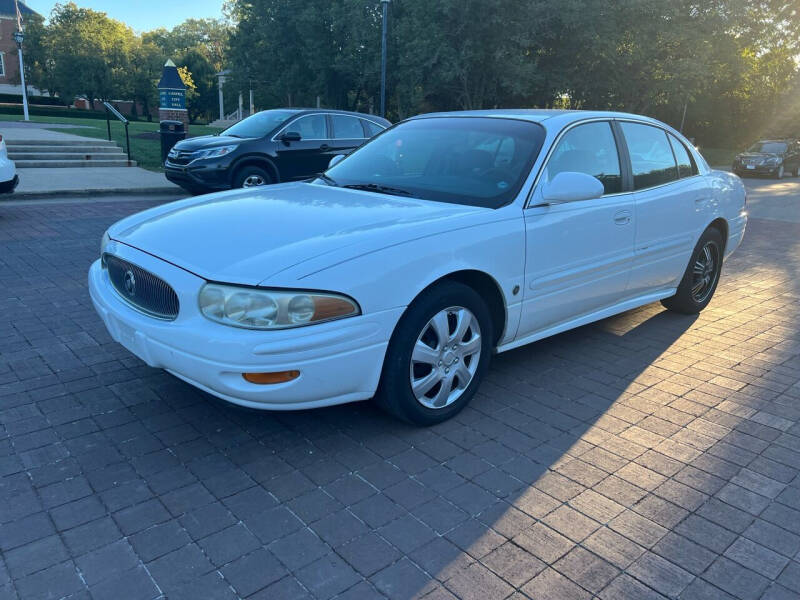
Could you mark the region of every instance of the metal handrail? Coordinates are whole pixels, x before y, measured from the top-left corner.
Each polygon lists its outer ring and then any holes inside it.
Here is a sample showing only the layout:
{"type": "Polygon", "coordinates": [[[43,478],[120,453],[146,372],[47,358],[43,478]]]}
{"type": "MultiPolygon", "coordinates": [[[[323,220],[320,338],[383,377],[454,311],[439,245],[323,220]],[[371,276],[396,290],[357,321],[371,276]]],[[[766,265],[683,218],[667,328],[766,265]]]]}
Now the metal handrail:
{"type": "Polygon", "coordinates": [[[129,135],[129,120],[124,117],[117,109],[108,102],[104,100],[103,104],[107,112],[107,124],[108,140],[111,141],[110,117],[112,115],[123,123],[125,127],[126,139],[127,155],[129,166],[131,162],[131,153],[129,135]]]}

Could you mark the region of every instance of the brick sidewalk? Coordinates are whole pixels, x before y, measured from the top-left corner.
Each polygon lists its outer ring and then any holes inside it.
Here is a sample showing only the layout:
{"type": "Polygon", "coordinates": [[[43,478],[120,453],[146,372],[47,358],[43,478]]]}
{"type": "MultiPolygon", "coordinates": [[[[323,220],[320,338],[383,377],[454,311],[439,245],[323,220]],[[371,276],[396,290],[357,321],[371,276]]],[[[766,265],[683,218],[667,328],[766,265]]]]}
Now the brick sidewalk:
{"type": "Polygon", "coordinates": [[[457,419],[431,429],[414,429],[391,420],[367,403],[299,413],[259,413],[226,405],[135,359],[107,337],[86,293],[86,273],[105,227],[148,203],[0,206],[0,598],[180,599],[426,598],[651,599],[797,598],[800,593],[800,344],[800,224],[753,220],[742,248],[727,262],[717,297],[698,318],[676,316],[651,305],[497,357],[481,393],[457,419]]]}

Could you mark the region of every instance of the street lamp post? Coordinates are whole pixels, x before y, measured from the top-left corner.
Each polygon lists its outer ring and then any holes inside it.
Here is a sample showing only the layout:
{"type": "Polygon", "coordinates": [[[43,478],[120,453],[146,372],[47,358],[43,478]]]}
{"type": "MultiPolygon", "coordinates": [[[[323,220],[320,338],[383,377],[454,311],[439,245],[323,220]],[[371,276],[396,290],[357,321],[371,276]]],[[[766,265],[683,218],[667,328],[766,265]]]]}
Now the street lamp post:
{"type": "Polygon", "coordinates": [[[29,121],[29,115],[27,93],[25,81],[23,57],[22,44],[24,37],[23,31],[19,30],[14,32],[13,36],[18,48],[20,76],[21,80],[23,102],[24,118],[25,121],[29,121]]]}
{"type": "Polygon", "coordinates": [[[388,10],[388,6],[391,0],[381,0],[382,8],[382,44],[381,67],[381,88],[380,111],[380,116],[385,118],[386,104],[386,79],[387,57],[387,32],[388,10]]]}

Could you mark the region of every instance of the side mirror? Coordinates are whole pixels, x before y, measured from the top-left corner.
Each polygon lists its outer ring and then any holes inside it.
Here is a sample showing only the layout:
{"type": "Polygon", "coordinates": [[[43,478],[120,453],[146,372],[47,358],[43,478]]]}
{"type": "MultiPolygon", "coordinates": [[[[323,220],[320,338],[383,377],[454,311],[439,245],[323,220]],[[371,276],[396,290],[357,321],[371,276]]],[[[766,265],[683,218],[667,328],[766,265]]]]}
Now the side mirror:
{"type": "Polygon", "coordinates": [[[604,186],[597,178],[583,173],[575,172],[560,172],[551,181],[545,184],[542,190],[542,198],[545,203],[553,205],[600,198],[604,193],[604,186]]]}
{"type": "Polygon", "coordinates": [[[292,142],[296,142],[301,141],[302,137],[299,132],[292,131],[288,131],[281,136],[281,140],[286,143],[292,142]]]}
{"type": "Polygon", "coordinates": [[[345,155],[340,154],[332,157],[328,165],[328,168],[331,168],[342,161],[345,157],[345,155]]]}

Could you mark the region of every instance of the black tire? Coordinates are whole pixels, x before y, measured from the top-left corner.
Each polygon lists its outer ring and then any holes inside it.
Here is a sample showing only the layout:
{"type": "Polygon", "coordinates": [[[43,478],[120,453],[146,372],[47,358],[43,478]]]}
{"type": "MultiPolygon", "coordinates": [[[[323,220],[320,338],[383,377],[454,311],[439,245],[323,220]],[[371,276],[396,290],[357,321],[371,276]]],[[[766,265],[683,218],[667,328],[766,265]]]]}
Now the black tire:
{"type": "Polygon", "coordinates": [[[487,371],[494,345],[494,328],[487,304],[473,288],[454,281],[445,281],[423,292],[410,306],[400,320],[391,338],[384,363],[381,379],[375,399],[379,406],[398,418],[413,424],[427,426],[442,422],[454,416],[468,404],[476,392],[487,371]],[[429,408],[418,401],[412,390],[411,380],[412,366],[411,357],[415,344],[434,316],[451,307],[464,307],[473,314],[479,324],[481,341],[477,367],[469,383],[458,398],[442,408],[429,408]]]}
{"type": "Polygon", "coordinates": [[[703,234],[695,247],[688,265],[675,295],[661,301],[662,305],[669,310],[685,314],[696,314],[703,310],[711,300],[718,284],[721,272],[724,249],[724,241],[722,235],[718,229],[710,227],[703,234]],[[706,259],[705,252],[706,248],[711,253],[714,261],[713,269],[703,269],[702,275],[697,270],[706,259]],[[706,284],[699,292],[695,292],[696,287],[705,276],[709,278],[706,284]]]}
{"type": "Polygon", "coordinates": [[[782,164],[775,173],[774,176],[775,179],[779,180],[783,179],[785,172],[784,166],[782,164]]]}
{"type": "Polygon", "coordinates": [[[238,170],[234,176],[233,183],[233,188],[258,187],[274,183],[272,177],[266,169],[253,165],[246,165],[238,170]],[[259,180],[264,183],[251,185],[247,182],[251,181],[255,182],[259,180]]]}
{"type": "Polygon", "coordinates": [[[793,173],[794,177],[800,177],[800,165],[799,165],[794,169],[793,173]]]}

